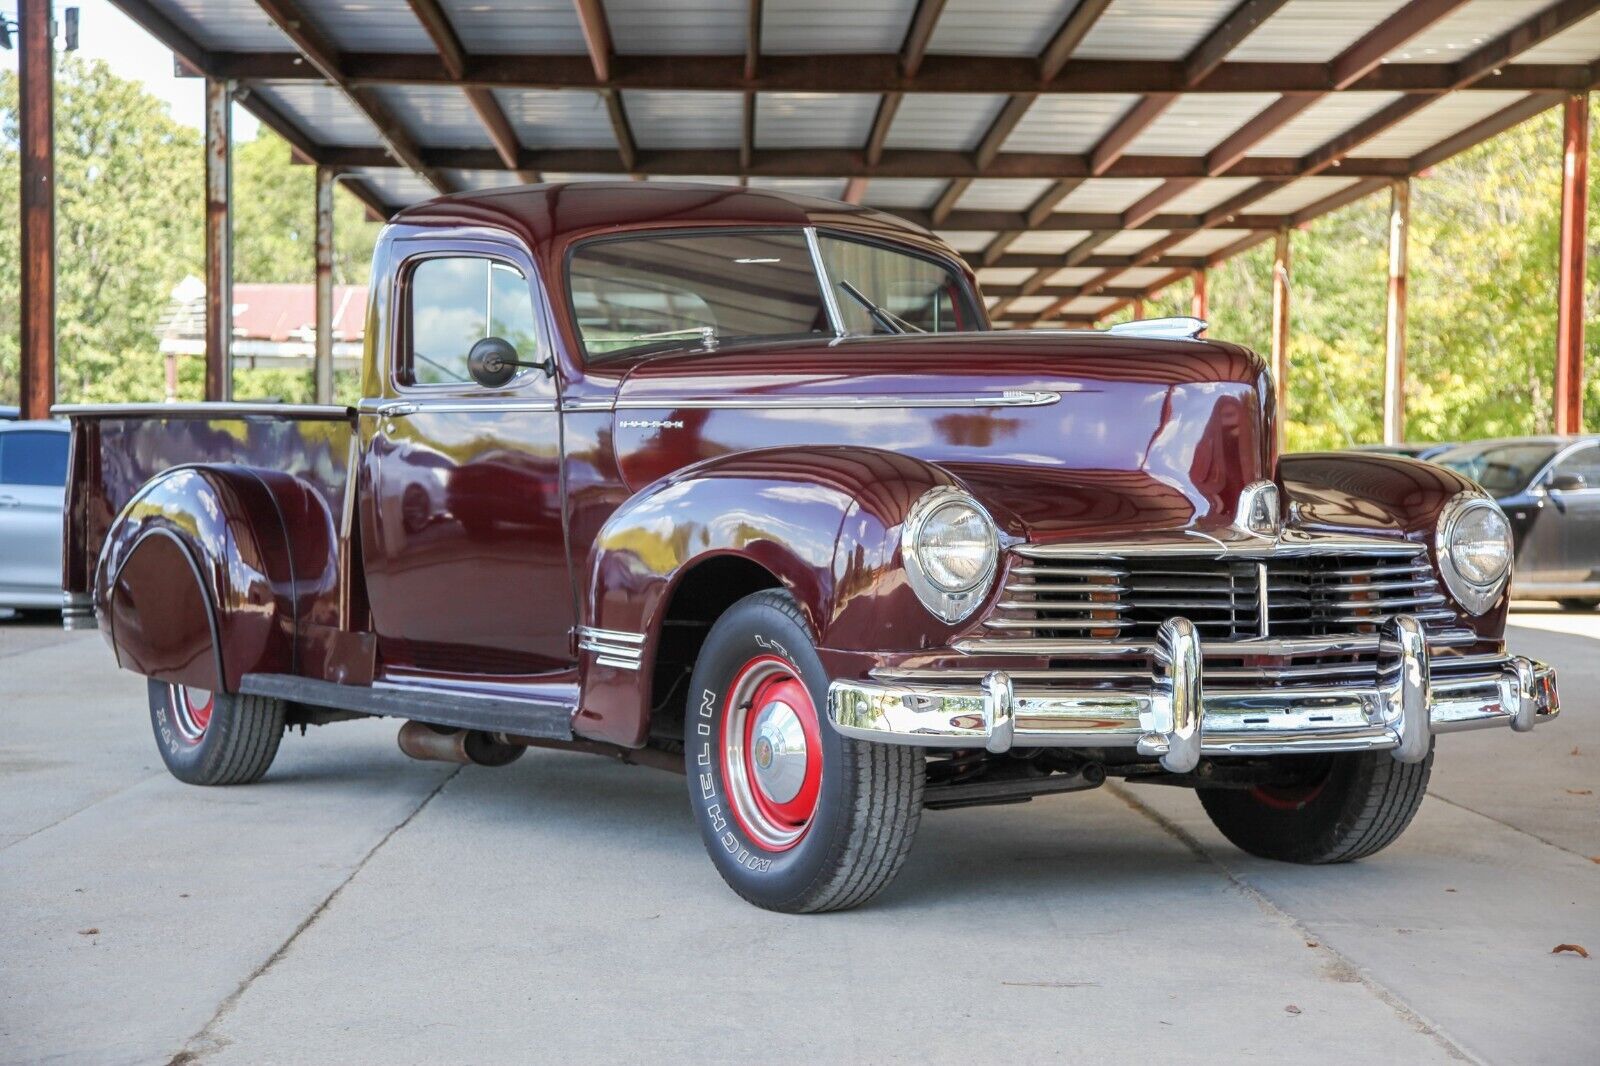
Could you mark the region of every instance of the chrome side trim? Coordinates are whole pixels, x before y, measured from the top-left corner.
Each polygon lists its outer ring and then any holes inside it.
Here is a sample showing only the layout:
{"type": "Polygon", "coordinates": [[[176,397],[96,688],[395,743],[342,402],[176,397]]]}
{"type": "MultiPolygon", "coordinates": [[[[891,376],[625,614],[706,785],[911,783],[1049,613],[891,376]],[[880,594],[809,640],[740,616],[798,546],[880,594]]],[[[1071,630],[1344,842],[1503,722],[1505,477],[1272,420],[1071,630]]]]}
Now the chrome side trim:
{"type": "Polygon", "coordinates": [[[628,631],[611,630],[594,627],[580,626],[576,631],[580,649],[596,654],[596,665],[635,671],[640,670],[645,634],[628,631]]]}
{"type": "Polygon", "coordinates": [[[958,395],[923,395],[909,394],[862,397],[785,395],[765,398],[701,398],[619,399],[614,406],[618,410],[787,409],[818,410],[858,410],[914,408],[1023,407],[1047,406],[1059,402],[1060,392],[1040,390],[1005,390],[998,393],[958,395]]]}
{"type": "Polygon", "coordinates": [[[223,419],[262,415],[321,420],[333,419],[346,420],[352,416],[353,408],[336,405],[310,405],[224,402],[200,402],[194,403],[65,404],[51,406],[51,415],[75,417],[162,417],[182,419],[195,418],[223,419]]]}
{"type": "Polygon", "coordinates": [[[453,401],[407,400],[387,401],[370,406],[364,402],[359,409],[362,414],[372,413],[380,417],[389,418],[421,413],[476,413],[489,411],[502,412],[554,412],[557,408],[554,398],[542,401],[485,399],[481,400],[453,401]]]}
{"type": "Polygon", "coordinates": [[[1112,325],[1105,332],[1114,335],[1158,339],[1194,340],[1207,329],[1207,322],[1197,317],[1177,316],[1151,319],[1143,319],[1112,325]]]}

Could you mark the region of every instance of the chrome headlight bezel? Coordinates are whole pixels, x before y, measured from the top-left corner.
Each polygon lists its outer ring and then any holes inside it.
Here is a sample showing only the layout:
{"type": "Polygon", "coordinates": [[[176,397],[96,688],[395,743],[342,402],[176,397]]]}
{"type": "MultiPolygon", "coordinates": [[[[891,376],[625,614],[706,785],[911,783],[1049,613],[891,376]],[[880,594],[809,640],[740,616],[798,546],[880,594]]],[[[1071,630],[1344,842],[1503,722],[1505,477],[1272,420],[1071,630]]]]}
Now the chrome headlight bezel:
{"type": "Polygon", "coordinates": [[[1509,523],[1499,505],[1492,499],[1477,492],[1465,491],[1451,498],[1440,512],[1434,539],[1434,553],[1437,566],[1449,593],[1460,605],[1474,615],[1482,615],[1494,605],[1509,582],[1514,564],[1515,545],[1509,523]],[[1478,581],[1464,573],[1453,557],[1457,534],[1464,519],[1484,509],[1499,517],[1506,546],[1506,563],[1500,573],[1486,581],[1478,581]]]}
{"type": "Polygon", "coordinates": [[[912,506],[901,528],[901,551],[908,582],[922,604],[935,616],[948,623],[957,623],[969,617],[988,596],[998,567],[1000,548],[999,532],[991,516],[970,494],[950,486],[942,486],[928,490],[912,506]],[[985,560],[980,574],[971,582],[959,588],[948,588],[933,579],[922,556],[922,538],[930,522],[946,508],[965,506],[981,518],[986,533],[985,560]]]}

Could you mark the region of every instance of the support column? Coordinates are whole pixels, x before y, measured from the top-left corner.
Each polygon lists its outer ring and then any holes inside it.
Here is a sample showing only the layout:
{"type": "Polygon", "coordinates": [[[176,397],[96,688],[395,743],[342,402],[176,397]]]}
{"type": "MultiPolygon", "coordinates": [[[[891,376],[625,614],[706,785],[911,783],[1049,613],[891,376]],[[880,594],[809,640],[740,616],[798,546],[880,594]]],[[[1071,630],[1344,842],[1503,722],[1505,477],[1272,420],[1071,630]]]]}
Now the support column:
{"type": "Polygon", "coordinates": [[[333,286],[333,196],[335,173],[331,168],[319,165],[316,169],[315,212],[315,401],[320,404],[333,403],[333,337],[332,332],[333,286]]]}
{"type": "Polygon", "coordinates": [[[1398,179],[1392,183],[1389,222],[1389,243],[1386,345],[1383,406],[1384,443],[1394,445],[1405,440],[1406,318],[1410,192],[1409,179],[1398,179]]]}
{"type": "Polygon", "coordinates": [[[1136,299],[1132,302],[1131,309],[1132,320],[1136,321],[1144,319],[1145,313],[1144,301],[1141,299],[1136,299]]]}
{"type": "Polygon", "coordinates": [[[1587,94],[1570,96],[1565,102],[1563,181],[1558,280],[1558,309],[1554,423],[1557,434],[1581,433],[1583,427],[1584,339],[1584,289],[1586,277],[1586,221],[1588,185],[1589,103],[1587,94]]]}
{"type": "Polygon", "coordinates": [[[21,418],[46,419],[56,394],[56,349],[55,236],[53,130],[53,57],[51,0],[22,0],[18,13],[19,26],[21,270],[20,303],[21,325],[21,418]]]}
{"type": "Polygon", "coordinates": [[[205,371],[205,399],[209,401],[229,401],[232,397],[231,341],[232,337],[231,161],[231,82],[209,79],[206,83],[205,144],[206,218],[205,243],[206,274],[205,371]]]}
{"type": "Polygon", "coordinates": [[[1273,377],[1278,430],[1278,442],[1281,447],[1287,416],[1287,390],[1291,265],[1291,241],[1289,228],[1277,230],[1272,273],[1272,293],[1273,305],[1271,341],[1273,377]]]}
{"type": "Polygon", "coordinates": [[[1208,271],[1202,268],[1195,271],[1193,277],[1193,291],[1191,305],[1191,313],[1193,317],[1203,320],[1208,320],[1208,271]]]}

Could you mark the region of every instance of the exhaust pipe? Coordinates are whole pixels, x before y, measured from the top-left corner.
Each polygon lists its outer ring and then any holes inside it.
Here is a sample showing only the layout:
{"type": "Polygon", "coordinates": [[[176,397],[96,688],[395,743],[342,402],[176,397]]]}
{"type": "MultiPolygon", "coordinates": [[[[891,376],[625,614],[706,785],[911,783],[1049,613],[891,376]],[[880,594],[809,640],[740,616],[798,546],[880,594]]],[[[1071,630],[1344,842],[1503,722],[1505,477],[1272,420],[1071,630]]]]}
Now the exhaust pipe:
{"type": "Polygon", "coordinates": [[[440,761],[491,767],[505,766],[520,757],[525,752],[525,747],[504,743],[487,732],[437,727],[415,721],[407,721],[400,729],[397,738],[399,749],[411,758],[426,761],[440,761]]]}

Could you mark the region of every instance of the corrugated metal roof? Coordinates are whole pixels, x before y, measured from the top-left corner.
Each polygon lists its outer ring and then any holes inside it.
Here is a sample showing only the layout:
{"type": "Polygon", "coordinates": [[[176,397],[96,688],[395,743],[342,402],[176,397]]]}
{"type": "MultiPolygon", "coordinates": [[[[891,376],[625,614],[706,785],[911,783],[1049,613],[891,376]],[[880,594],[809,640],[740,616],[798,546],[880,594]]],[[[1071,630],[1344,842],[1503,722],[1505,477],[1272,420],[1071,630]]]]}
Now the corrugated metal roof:
{"type": "Polygon", "coordinates": [[[927,208],[932,206],[948,184],[947,180],[935,178],[904,179],[894,178],[874,178],[868,183],[863,200],[863,204],[887,208],[927,208]]]}
{"type": "Polygon", "coordinates": [[[466,51],[478,54],[515,54],[533,51],[550,54],[580,54],[586,51],[582,31],[571,0],[493,0],[440,0],[466,51]],[[530,42],[537,42],[537,48],[532,48],[530,42]]]}
{"type": "Polygon", "coordinates": [[[986,55],[1035,56],[1040,54],[1067,14],[1062,0],[1009,0],[1001,5],[989,0],[947,0],[930,41],[929,51],[934,53],[986,55]]]}
{"type": "Polygon", "coordinates": [[[1197,232],[1185,238],[1169,249],[1169,254],[1176,256],[1197,256],[1206,255],[1228,246],[1249,236],[1251,231],[1234,229],[1212,229],[1197,232]]]}
{"type": "Polygon", "coordinates": [[[1116,288],[1144,287],[1161,280],[1173,272],[1170,268],[1158,267],[1137,267],[1122,270],[1108,280],[1108,284],[1116,288]]]}
{"type": "Polygon", "coordinates": [[[741,141],[743,117],[743,95],[736,92],[690,92],[629,90],[622,94],[624,109],[638,146],[647,149],[686,148],[736,148],[741,141]]]}
{"type": "Polygon", "coordinates": [[[378,144],[378,131],[366,116],[355,107],[341,90],[314,82],[264,82],[252,84],[251,90],[279,112],[291,117],[304,132],[319,144],[364,146],[378,144]]]}
{"type": "Polygon", "coordinates": [[[523,145],[530,148],[615,148],[616,141],[606,108],[598,93],[586,91],[556,91],[513,89],[497,89],[494,94],[523,145]]]}
{"type": "Polygon", "coordinates": [[[761,148],[842,147],[855,148],[864,143],[879,102],[877,94],[860,93],[761,93],[757,100],[755,142],[761,148]]]}
{"type": "MultiPolygon", "coordinates": [[[[294,52],[294,46],[269,19],[255,0],[155,0],[153,5],[182,31],[208,49],[235,51],[294,52]]],[[[14,12],[15,4],[7,6],[14,12]]]]}
{"type": "Polygon", "coordinates": [[[1384,62],[1450,62],[1464,57],[1552,4],[1552,0],[1472,0],[1427,28],[1386,56],[1384,62]]]}
{"type": "MultiPolygon", "coordinates": [[[[1202,180],[1171,199],[1162,208],[1163,212],[1174,213],[1199,213],[1208,210],[1257,185],[1259,179],[1251,178],[1219,177],[1202,180]]],[[[1259,209],[1253,202],[1246,210],[1255,212],[1259,209]]]]}
{"type": "Polygon", "coordinates": [[[1060,268],[1046,277],[1046,284],[1054,286],[1080,286],[1099,277],[1103,271],[1099,268],[1085,267],[1060,268]]]}
{"type": "Polygon", "coordinates": [[[1517,63],[1524,64],[1586,63],[1600,59],[1600,12],[1585,19],[1542,44],[1534,47],[1517,58],[1517,63]]]}
{"type": "Polygon", "coordinates": [[[976,270],[980,285],[991,286],[1013,286],[1023,284],[1036,272],[1033,268],[1023,267],[987,267],[976,270]]]}
{"type": "Polygon", "coordinates": [[[1121,212],[1162,184],[1162,180],[1157,178],[1092,178],[1084,181],[1057,204],[1055,211],[1060,212],[1121,212]]]}
{"type": "Polygon", "coordinates": [[[1012,298],[1010,305],[1010,310],[1022,313],[1036,313],[1056,302],[1056,297],[1047,295],[1039,296],[1021,296],[1012,298]]]}
{"type": "Polygon", "coordinates": [[[937,235],[954,249],[964,254],[982,252],[997,235],[994,231],[963,231],[937,230],[937,235]]]}
{"type": "Polygon", "coordinates": [[[1037,230],[1022,233],[1008,247],[1008,252],[1024,254],[1059,254],[1064,255],[1090,234],[1086,231],[1048,230],[1037,230]]]}
{"type": "Polygon", "coordinates": [[[1039,97],[1003,144],[1003,152],[1037,152],[1082,153],[1093,147],[1118,119],[1140,100],[1138,96],[1125,94],[1052,94],[1039,97]]]}
{"type": "Polygon", "coordinates": [[[984,210],[1023,211],[1032,205],[1054,183],[1047,179],[977,179],[970,184],[957,201],[956,208],[962,210],[984,210]]]}
{"type": "Polygon", "coordinates": [[[1119,58],[1149,60],[1174,60],[1186,57],[1237,5],[1237,0],[1115,0],[1095,24],[1074,53],[1074,58],[1119,58]]]}
{"type": "Polygon", "coordinates": [[[1253,62],[1326,62],[1331,60],[1410,0],[1290,0],[1245,39],[1229,56],[1230,61],[1253,62]]]}
{"type": "Polygon", "coordinates": [[[1312,176],[1298,179],[1278,189],[1250,205],[1248,209],[1251,213],[1272,214],[1287,214],[1329,197],[1358,182],[1358,178],[1312,176]]]}
{"type": "Polygon", "coordinates": [[[416,18],[407,0],[338,0],[340,2],[313,4],[307,14],[315,17],[318,28],[342,51],[417,53],[431,53],[436,47],[416,18]]]}
{"type": "Polygon", "coordinates": [[[903,97],[885,143],[886,148],[918,148],[969,151],[975,149],[1007,99],[1003,94],[912,94],[903,97]]]}
{"type": "Polygon", "coordinates": [[[1521,92],[1482,91],[1446,95],[1350,152],[1353,157],[1411,157],[1461,130],[1523,99],[1528,94],[1521,92]]]}
{"type": "Polygon", "coordinates": [[[375,190],[389,203],[402,204],[418,202],[429,199],[437,195],[436,191],[428,184],[410,171],[396,168],[366,168],[353,172],[375,190]]]}
{"type": "Polygon", "coordinates": [[[1194,93],[1181,96],[1128,145],[1127,154],[1146,155],[1203,156],[1246,122],[1280,97],[1274,93],[1237,93],[1223,94],[1194,93]]]}
{"type": "Polygon", "coordinates": [[[1140,251],[1159,240],[1168,236],[1168,231],[1143,229],[1122,231],[1113,236],[1098,247],[1098,253],[1108,255],[1130,254],[1140,251]]]}
{"type": "Polygon", "coordinates": [[[615,50],[620,54],[743,54],[746,44],[747,0],[605,0],[604,4],[615,50]]]}
{"type": "Polygon", "coordinates": [[[492,189],[513,187],[523,184],[522,180],[515,172],[447,169],[446,173],[459,187],[476,191],[487,191],[492,189]]]}
{"type": "Polygon", "coordinates": [[[431,147],[488,147],[492,145],[485,128],[461,90],[455,88],[424,86],[382,86],[372,90],[411,134],[419,144],[431,147]]]}
{"type": "Polygon", "coordinates": [[[887,53],[899,51],[918,0],[874,0],[870,4],[858,0],[787,0],[763,5],[762,52],[772,54],[792,54],[887,53]]]}
{"type": "Polygon", "coordinates": [[[1390,92],[1343,92],[1323,97],[1251,149],[1251,155],[1281,157],[1300,157],[1331,141],[1337,136],[1398,99],[1401,94],[1390,92]]]}
{"type": "Polygon", "coordinates": [[[1064,313],[1073,315],[1097,313],[1109,307],[1117,301],[1113,298],[1100,296],[1080,296],[1072,299],[1061,309],[1064,313]]]}
{"type": "Polygon", "coordinates": [[[765,178],[756,177],[750,179],[749,187],[775,190],[798,195],[803,195],[831,199],[838,199],[843,195],[846,183],[844,179],[765,178]]]}

